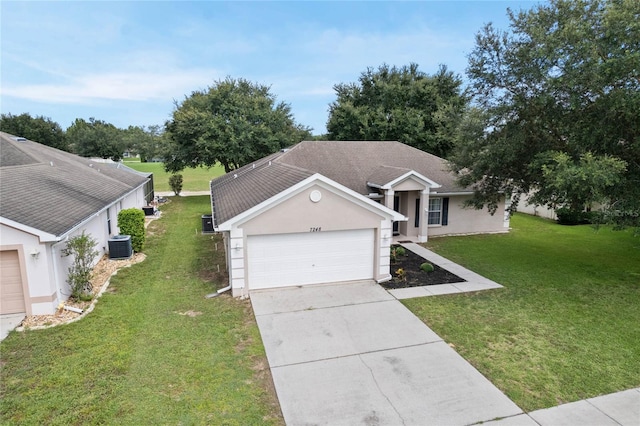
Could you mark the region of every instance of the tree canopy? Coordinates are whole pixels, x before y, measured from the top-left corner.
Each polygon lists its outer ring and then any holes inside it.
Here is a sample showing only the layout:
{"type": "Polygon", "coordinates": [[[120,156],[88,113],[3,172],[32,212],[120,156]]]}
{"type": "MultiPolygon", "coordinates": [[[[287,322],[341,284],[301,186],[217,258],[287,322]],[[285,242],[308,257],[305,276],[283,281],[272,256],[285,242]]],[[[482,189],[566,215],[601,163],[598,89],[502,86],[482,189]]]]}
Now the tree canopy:
{"type": "Polygon", "coordinates": [[[41,116],[33,117],[27,113],[16,115],[8,114],[0,115],[0,130],[13,135],[23,137],[33,141],[59,149],[69,151],[69,146],[67,142],[66,135],[58,123],[53,121],[49,118],[41,116]]]}
{"type": "Polygon", "coordinates": [[[295,123],[289,105],[283,102],[277,102],[269,87],[241,79],[228,78],[217,82],[206,90],[194,92],[181,103],[177,103],[171,120],[166,123],[169,143],[165,155],[165,168],[171,172],[177,172],[187,167],[212,166],[218,163],[222,164],[227,172],[298,142],[310,136],[310,129],[295,123]]]}
{"type": "Polygon", "coordinates": [[[119,129],[112,124],[91,117],[88,122],[83,119],[78,118],[74,122],[67,130],[67,134],[68,140],[72,147],[73,152],[81,156],[88,157],[110,158],[115,161],[121,160],[125,147],[123,143],[123,131],[119,129]]]}
{"type": "Polygon", "coordinates": [[[166,140],[166,135],[162,126],[156,125],[148,126],[130,126],[126,129],[122,129],[122,141],[124,149],[139,155],[141,162],[146,162],[157,158],[161,158],[165,150],[166,140]]]}
{"type": "Polygon", "coordinates": [[[473,204],[477,207],[485,205],[495,209],[501,192],[520,194],[533,192],[532,202],[554,206],[560,205],[580,211],[596,201],[610,206],[618,221],[637,224],[640,203],[640,2],[633,0],[553,0],[527,11],[513,12],[509,9],[510,31],[501,31],[488,24],[476,36],[476,45],[469,57],[468,73],[475,108],[470,110],[459,130],[456,150],[452,158],[453,169],[461,173],[460,183],[474,186],[477,191],[473,204]]]}
{"type": "Polygon", "coordinates": [[[461,88],[462,80],[442,65],[437,73],[431,76],[419,71],[417,63],[399,68],[384,64],[376,70],[369,68],[361,74],[357,83],[343,83],[333,86],[338,98],[330,106],[327,127],[329,140],[396,140],[427,152],[446,158],[452,148],[456,129],[467,103],[467,99],[461,88]]]}

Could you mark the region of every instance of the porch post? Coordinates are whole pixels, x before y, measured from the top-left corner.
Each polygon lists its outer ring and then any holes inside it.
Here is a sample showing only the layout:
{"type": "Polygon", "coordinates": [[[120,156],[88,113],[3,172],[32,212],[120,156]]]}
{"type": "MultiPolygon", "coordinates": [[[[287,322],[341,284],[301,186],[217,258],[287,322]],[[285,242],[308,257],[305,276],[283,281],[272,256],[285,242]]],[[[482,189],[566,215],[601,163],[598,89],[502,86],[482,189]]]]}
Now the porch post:
{"type": "Polygon", "coordinates": [[[385,189],[384,200],[384,205],[388,208],[392,210],[394,210],[394,199],[395,191],[392,189],[387,189],[386,191],[385,189]]]}
{"type": "Polygon", "coordinates": [[[420,204],[419,208],[420,216],[419,221],[418,238],[418,242],[427,242],[428,238],[428,216],[429,194],[430,188],[428,187],[420,192],[420,204]]]}

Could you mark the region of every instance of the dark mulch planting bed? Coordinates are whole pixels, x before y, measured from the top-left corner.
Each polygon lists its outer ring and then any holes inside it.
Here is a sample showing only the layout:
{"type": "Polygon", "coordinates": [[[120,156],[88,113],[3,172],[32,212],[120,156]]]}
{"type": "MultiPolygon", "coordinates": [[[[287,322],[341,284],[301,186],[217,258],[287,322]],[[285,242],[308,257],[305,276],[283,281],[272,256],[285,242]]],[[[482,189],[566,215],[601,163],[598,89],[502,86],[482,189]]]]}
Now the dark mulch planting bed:
{"type": "Polygon", "coordinates": [[[433,272],[425,272],[420,269],[420,265],[427,260],[406,249],[406,256],[397,256],[396,262],[392,263],[390,268],[393,279],[380,284],[387,289],[392,289],[431,285],[453,283],[465,282],[465,280],[447,271],[432,263],[434,270],[433,272]],[[398,279],[396,271],[401,268],[406,272],[406,280],[402,280],[398,279]]]}

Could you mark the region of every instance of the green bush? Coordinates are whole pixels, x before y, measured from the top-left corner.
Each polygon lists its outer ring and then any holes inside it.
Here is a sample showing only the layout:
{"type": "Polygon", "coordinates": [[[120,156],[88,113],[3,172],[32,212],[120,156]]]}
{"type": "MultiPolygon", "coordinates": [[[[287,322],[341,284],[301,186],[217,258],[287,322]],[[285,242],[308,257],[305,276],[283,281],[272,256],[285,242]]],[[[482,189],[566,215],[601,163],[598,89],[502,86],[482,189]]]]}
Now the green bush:
{"type": "Polygon", "coordinates": [[[118,225],[121,235],[130,235],[131,237],[132,247],[135,252],[142,252],[145,242],[145,215],[143,210],[134,208],[121,210],[118,214],[118,225]]]}
{"type": "Polygon", "coordinates": [[[588,224],[592,223],[598,219],[598,212],[589,212],[573,210],[565,207],[556,209],[557,220],[559,224],[565,225],[569,225],[588,224]]]}
{"type": "Polygon", "coordinates": [[[395,250],[396,252],[396,256],[405,256],[406,254],[406,249],[401,246],[397,246],[395,250]]]}
{"type": "Polygon", "coordinates": [[[183,187],[183,176],[180,174],[174,174],[169,177],[169,185],[176,196],[179,195],[183,187]]]}
{"type": "Polygon", "coordinates": [[[420,269],[425,272],[433,272],[434,270],[434,266],[431,264],[427,262],[425,262],[420,265],[420,269]]]}
{"type": "Polygon", "coordinates": [[[72,297],[78,300],[86,300],[91,293],[92,289],[91,279],[94,259],[99,253],[95,248],[97,241],[83,231],[81,235],[75,236],[69,239],[66,246],[61,252],[63,257],[69,256],[73,256],[73,263],[68,269],[67,283],[70,285],[72,297]]]}

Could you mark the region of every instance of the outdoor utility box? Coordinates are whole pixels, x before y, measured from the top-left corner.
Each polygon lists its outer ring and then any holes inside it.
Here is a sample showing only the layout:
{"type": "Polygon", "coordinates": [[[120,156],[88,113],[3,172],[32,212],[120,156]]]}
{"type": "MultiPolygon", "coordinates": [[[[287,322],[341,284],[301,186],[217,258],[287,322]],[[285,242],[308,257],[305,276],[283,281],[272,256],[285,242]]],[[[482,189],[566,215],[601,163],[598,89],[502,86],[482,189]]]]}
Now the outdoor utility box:
{"type": "Polygon", "coordinates": [[[118,235],[114,236],[108,240],[109,252],[109,259],[123,259],[130,258],[133,252],[132,248],[131,237],[130,235],[118,235]]]}
{"type": "Polygon", "coordinates": [[[214,228],[212,215],[202,215],[202,233],[215,233],[214,228]]]}
{"type": "Polygon", "coordinates": [[[146,206],[141,208],[144,210],[145,216],[153,216],[154,214],[154,207],[152,206],[146,206]]]}

